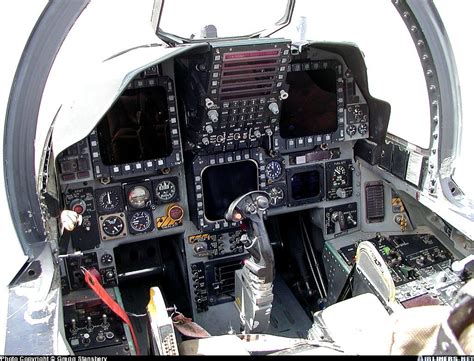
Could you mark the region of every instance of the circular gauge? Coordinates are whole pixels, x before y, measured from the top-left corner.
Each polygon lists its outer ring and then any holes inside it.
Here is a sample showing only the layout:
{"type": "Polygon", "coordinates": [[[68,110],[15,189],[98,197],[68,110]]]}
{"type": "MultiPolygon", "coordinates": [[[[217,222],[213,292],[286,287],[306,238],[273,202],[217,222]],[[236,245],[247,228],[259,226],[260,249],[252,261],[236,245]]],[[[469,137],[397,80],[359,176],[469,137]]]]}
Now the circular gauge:
{"type": "Polygon", "coordinates": [[[172,181],[168,180],[162,180],[156,185],[155,190],[155,194],[158,199],[162,202],[169,202],[175,198],[177,191],[175,184],[172,181]]]}
{"type": "Polygon", "coordinates": [[[270,196],[270,202],[272,206],[276,206],[280,204],[281,204],[284,199],[285,195],[285,193],[282,187],[278,186],[273,186],[268,192],[270,196]]]}
{"type": "Polygon", "coordinates": [[[356,134],[357,130],[356,126],[354,125],[349,125],[346,130],[346,133],[350,136],[354,136],[356,134]]]}
{"type": "Polygon", "coordinates": [[[113,258],[112,255],[108,254],[109,253],[104,253],[101,258],[100,260],[103,265],[108,265],[112,263],[113,262],[113,258]]]}
{"type": "Polygon", "coordinates": [[[279,161],[273,160],[272,159],[265,167],[265,173],[268,179],[271,180],[275,180],[281,176],[283,171],[282,165],[279,161]]]}
{"type": "Polygon", "coordinates": [[[138,209],[143,208],[147,205],[147,203],[150,199],[150,192],[147,187],[143,186],[134,186],[128,193],[128,201],[131,206],[138,209]]]}
{"type": "Polygon", "coordinates": [[[147,212],[143,211],[138,211],[133,214],[130,219],[130,226],[132,230],[138,233],[147,231],[150,227],[152,223],[152,219],[151,215],[147,212]]]}
{"type": "Polygon", "coordinates": [[[347,171],[346,167],[342,165],[338,165],[333,169],[331,178],[332,182],[332,187],[335,188],[343,187],[347,185],[348,181],[347,175],[347,171]]]}
{"type": "Polygon", "coordinates": [[[109,216],[102,221],[102,229],[105,234],[111,237],[114,237],[120,235],[124,229],[124,223],[122,219],[120,217],[116,216],[109,216]]]}
{"type": "Polygon", "coordinates": [[[108,212],[111,213],[116,211],[120,204],[120,194],[116,190],[110,189],[105,189],[100,192],[98,198],[98,205],[100,209],[104,212],[108,212]]]}
{"type": "Polygon", "coordinates": [[[362,135],[365,135],[367,133],[368,129],[368,127],[367,123],[362,123],[364,124],[360,124],[358,128],[358,132],[362,135]]]}

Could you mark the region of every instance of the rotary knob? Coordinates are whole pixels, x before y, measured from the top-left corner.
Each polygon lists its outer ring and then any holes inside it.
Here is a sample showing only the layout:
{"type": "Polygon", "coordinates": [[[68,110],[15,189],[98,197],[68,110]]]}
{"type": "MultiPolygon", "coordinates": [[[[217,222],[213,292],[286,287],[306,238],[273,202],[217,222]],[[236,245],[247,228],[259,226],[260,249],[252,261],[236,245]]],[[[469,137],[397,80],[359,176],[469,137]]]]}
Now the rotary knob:
{"type": "Polygon", "coordinates": [[[206,251],[207,249],[207,248],[204,244],[200,243],[196,243],[198,244],[195,244],[193,248],[195,253],[198,254],[199,254],[206,251]]]}
{"type": "Polygon", "coordinates": [[[212,125],[209,124],[205,126],[205,131],[209,134],[213,133],[214,129],[213,129],[212,125]]]}
{"type": "Polygon", "coordinates": [[[209,110],[207,114],[209,119],[210,120],[215,123],[218,121],[218,112],[214,109],[210,110],[209,110]]]}
{"type": "Polygon", "coordinates": [[[279,111],[278,104],[274,102],[273,102],[269,104],[268,108],[274,115],[278,115],[279,113],[279,111]]]}

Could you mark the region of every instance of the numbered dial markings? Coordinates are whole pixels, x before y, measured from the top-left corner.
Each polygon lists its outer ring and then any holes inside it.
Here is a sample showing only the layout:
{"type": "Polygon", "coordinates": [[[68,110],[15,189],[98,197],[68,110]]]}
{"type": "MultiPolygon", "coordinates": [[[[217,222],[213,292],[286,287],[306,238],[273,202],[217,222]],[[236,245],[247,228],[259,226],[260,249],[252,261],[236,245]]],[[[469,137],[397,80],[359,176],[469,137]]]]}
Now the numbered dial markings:
{"type": "Polygon", "coordinates": [[[109,216],[103,220],[101,225],[102,227],[103,232],[110,237],[115,237],[121,234],[124,229],[124,223],[123,221],[120,217],[116,216],[109,216]]]}
{"type": "Polygon", "coordinates": [[[282,163],[278,161],[274,160],[271,160],[265,167],[265,173],[266,177],[270,180],[275,180],[279,178],[282,175],[283,171],[282,163]]]}
{"type": "Polygon", "coordinates": [[[152,217],[148,212],[144,211],[140,211],[133,213],[131,217],[130,218],[130,225],[131,231],[135,232],[136,233],[140,233],[149,231],[152,224],[152,217]]]}
{"type": "Polygon", "coordinates": [[[175,184],[170,180],[161,180],[155,187],[155,194],[158,200],[165,203],[167,202],[171,202],[176,196],[177,192],[177,188],[175,184]]]}
{"type": "Polygon", "coordinates": [[[347,171],[346,167],[342,165],[337,165],[333,170],[331,179],[332,181],[333,187],[343,187],[347,185],[348,181],[347,171]]]}
{"type": "Polygon", "coordinates": [[[134,186],[128,193],[127,198],[130,205],[135,208],[140,209],[146,207],[148,203],[150,200],[150,192],[147,187],[143,186],[134,186]]]}
{"type": "Polygon", "coordinates": [[[119,211],[121,203],[121,196],[119,191],[115,189],[104,189],[98,193],[97,199],[99,211],[106,213],[113,213],[119,211]]]}

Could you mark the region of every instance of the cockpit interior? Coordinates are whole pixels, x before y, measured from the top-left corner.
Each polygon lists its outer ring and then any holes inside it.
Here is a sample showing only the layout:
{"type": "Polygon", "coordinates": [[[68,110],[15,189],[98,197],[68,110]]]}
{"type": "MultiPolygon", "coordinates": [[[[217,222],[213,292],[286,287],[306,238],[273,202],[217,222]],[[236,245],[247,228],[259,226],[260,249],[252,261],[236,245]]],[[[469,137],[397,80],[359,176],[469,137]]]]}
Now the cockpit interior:
{"type": "Polygon", "coordinates": [[[54,218],[58,224],[57,261],[61,297],[60,330],[72,355],[287,354],[389,353],[390,348],[382,338],[389,315],[434,305],[454,308],[474,271],[471,252],[459,244],[464,237],[417,199],[430,181],[431,155],[386,134],[391,110],[389,102],[372,97],[363,53],[356,44],[331,42],[299,42],[275,37],[219,38],[208,37],[130,73],[122,89],[85,137],[57,152],[49,147],[49,177],[55,179],[58,205],[54,218]]]}

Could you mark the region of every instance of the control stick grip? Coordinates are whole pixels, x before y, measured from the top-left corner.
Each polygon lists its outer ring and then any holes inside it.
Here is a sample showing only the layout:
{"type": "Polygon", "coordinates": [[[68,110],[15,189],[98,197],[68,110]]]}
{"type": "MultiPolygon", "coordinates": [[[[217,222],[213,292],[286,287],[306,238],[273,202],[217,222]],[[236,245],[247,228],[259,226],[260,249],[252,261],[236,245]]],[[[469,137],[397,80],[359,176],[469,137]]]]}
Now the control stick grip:
{"type": "Polygon", "coordinates": [[[232,202],[226,212],[225,216],[227,220],[236,222],[247,219],[250,223],[249,238],[253,240],[250,246],[246,247],[252,257],[245,262],[250,271],[262,279],[266,283],[271,283],[274,279],[274,257],[273,252],[263,219],[263,214],[269,206],[270,202],[270,197],[268,193],[263,191],[253,191],[241,196],[232,202]]]}

